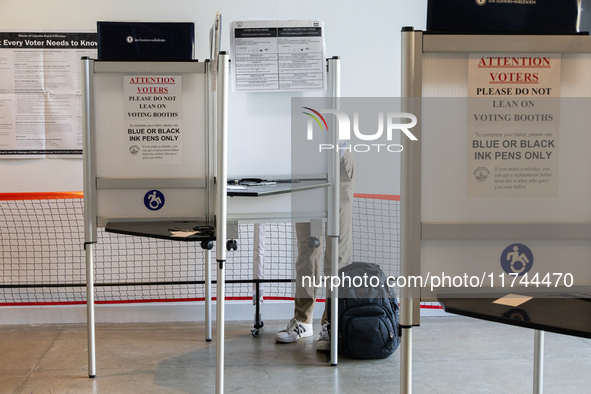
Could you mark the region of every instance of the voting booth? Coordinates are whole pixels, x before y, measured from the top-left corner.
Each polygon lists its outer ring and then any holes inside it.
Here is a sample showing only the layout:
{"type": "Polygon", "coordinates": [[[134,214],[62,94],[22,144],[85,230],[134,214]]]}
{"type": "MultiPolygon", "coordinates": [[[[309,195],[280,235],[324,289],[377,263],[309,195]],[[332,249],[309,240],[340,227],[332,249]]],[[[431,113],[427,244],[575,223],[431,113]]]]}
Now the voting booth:
{"type": "Polygon", "coordinates": [[[213,150],[207,145],[214,142],[206,106],[206,63],[192,62],[181,62],[176,64],[158,63],[105,62],[93,61],[94,113],[95,130],[92,143],[94,160],[90,163],[96,182],[96,226],[102,226],[113,221],[180,220],[199,220],[212,224],[215,203],[213,193],[209,193],[213,185],[213,150]],[[148,204],[143,203],[147,188],[157,189],[156,196],[148,195],[148,204]]]}
{"type": "MultiPolygon", "coordinates": [[[[280,147],[289,147],[289,153],[273,163],[273,168],[259,163],[255,173],[233,173],[229,177],[237,183],[230,182],[228,193],[228,220],[230,224],[263,223],[310,223],[312,239],[322,237],[325,226],[324,236],[339,239],[339,203],[340,153],[335,149],[329,154],[309,155],[311,141],[306,140],[306,129],[296,136],[288,130],[289,122],[271,140],[261,141],[248,152],[248,154],[262,159],[270,155],[280,147]],[[241,186],[251,179],[262,181],[259,185],[241,186]]],[[[327,92],[322,92],[322,101],[326,108],[338,108],[340,93],[340,58],[334,57],[323,61],[327,82],[327,92]]],[[[338,134],[333,126],[338,122],[327,116],[330,133],[322,133],[313,143],[326,142],[338,146],[338,134]]],[[[331,364],[336,365],[338,361],[338,328],[334,326],[332,332],[330,359],[331,364]]],[[[332,272],[338,272],[338,242],[332,242],[332,261],[324,263],[331,265],[332,272]]],[[[253,335],[257,334],[257,329],[261,327],[259,296],[256,297],[255,328],[253,335]]],[[[300,101],[290,101],[292,121],[294,116],[302,116],[301,108],[293,103],[300,101]]],[[[331,300],[333,306],[331,310],[333,317],[332,321],[336,322],[337,310],[336,305],[337,297],[333,296],[331,300]]],[[[233,134],[231,145],[240,146],[240,139],[246,136],[233,134]]],[[[258,280],[254,283],[274,282],[274,279],[258,280]]],[[[240,152],[242,158],[246,153],[240,152]]],[[[253,167],[257,164],[250,163],[253,167]]]]}
{"type": "Polygon", "coordinates": [[[432,301],[442,297],[477,297],[515,293],[535,297],[574,297],[586,291],[591,283],[591,210],[591,178],[582,175],[591,167],[591,159],[584,149],[591,141],[587,129],[590,119],[588,110],[591,82],[588,71],[591,64],[591,38],[585,35],[506,35],[432,34],[405,27],[402,33],[402,94],[406,111],[415,114],[420,121],[413,130],[419,141],[408,143],[402,155],[401,210],[401,276],[421,278],[419,284],[401,289],[401,323],[403,330],[401,380],[401,392],[411,392],[412,326],[419,323],[418,301],[432,301]]]}
{"type": "Polygon", "coordinates": [[[88,325],[89,377],[95,377],[93,247],[97,241],[97,228],[103,227],[110,232],[190,242],[200,242],[206,254],[206,339],[211,340],[211,278],[209,255],[214,239],[222,242],[216,249],[217,270],[217,321],[216,382],[221,388],[223,379],[225,241],[226,237],[226,183],[228,56],[222,52],[218,57],[219,69],[212,62],[184,61],[107,61],[82,58],[84,163],[84,202],[88,325]],[[212,73],[217,73],[217,93],[212,93],[212,73]]]}
{"type": "MultiPolygon", "coordinates": [[[[322,223],[327,223],[326,236],[338,237],[338,203],[339,155],[335,153],[305,164],[308,168],[298,168],[297,173],[260,173],[255,175],[276,180],[267,186],[236,188],[228,187],[225,131],[227,98],[226,91],[218,86],[217,93],[211,93],[213,63],[208,61],[158,62],[126,62],[83,59],[84,76],[85,125],[85,219],[89,336],[89,375],[95,377],[93,281],[93,244],[97,242],[96,229],[103,226],[108,232],[177,240],[181,242],[200,242],[206,254],[205,284],[206,288],[206,339],[211,341],[211,276],[209,260],[210,241],[238,238],[231,230],[226,234],[226,222],[235,230],[239,223],[294,222],[312,222],[317,236],[322,236],[322,223]],[[306,194],[305,204],[293,195],[306,194]],[[219,235],[222,226],[225,234],[219,235]]],[[[224,269],[226,245],[222,243],[216,249],[218,261],[216,319],[217,338],[216,343],[216,392],[223,391],[224,269]]],[[[332,107],[339,92],[340,59],[328,59],[330,97],[326,99],[332,107]]],[[[336,365],[338,350],[336,336],[331,350],[331,363],[336,365]]],[[[216,79],[227,88],[227,78],[221,67],[216,79]]],[[[227,56],[220,55],[220,65],[227,64],[227,56]]],[[[335,132],[326,138],[337,138],[335,132]]]]}

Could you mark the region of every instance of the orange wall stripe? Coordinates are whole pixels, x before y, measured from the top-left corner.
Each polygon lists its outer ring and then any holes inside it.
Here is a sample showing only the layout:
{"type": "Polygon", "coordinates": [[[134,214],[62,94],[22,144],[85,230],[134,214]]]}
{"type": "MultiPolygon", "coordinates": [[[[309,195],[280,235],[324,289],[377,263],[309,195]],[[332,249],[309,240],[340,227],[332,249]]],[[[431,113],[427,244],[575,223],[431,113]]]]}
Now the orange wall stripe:
{"type": "MultiPolygon", "coordinates": [[[[0,201],[19,200],[35,200],[58,199],[79,199],[83,198],[83,192],[24,192],[22,193],[0,193],[0,201]]],[[[374,199],[385,200],[400,201],[400,195],[372,194],[355,193],[353,197],[357,198],[374,199]]]]}
{"type": "Polygon", "coordinates": [[[355,193],[353,197],[357,198],[376,199],[383,200],[400,201],[400,197],[399,195],[395,195],[375,194],[367,194],[355,193]]]}
{"type": "Polygon", "coordinates": [[[83,192],[25,192],[23,193],[0,193],[0,201],[23,200],[39,200],[62,199],[79,199],[83,198],[83,192]]]}

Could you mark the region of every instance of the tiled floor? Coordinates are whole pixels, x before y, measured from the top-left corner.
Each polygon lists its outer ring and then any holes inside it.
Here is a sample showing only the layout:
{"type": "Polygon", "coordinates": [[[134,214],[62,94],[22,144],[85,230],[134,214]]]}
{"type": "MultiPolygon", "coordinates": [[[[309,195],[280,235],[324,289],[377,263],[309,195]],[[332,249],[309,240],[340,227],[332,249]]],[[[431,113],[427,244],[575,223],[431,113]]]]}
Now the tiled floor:
{"type": "MultiPolygon", "coordinates": [[[[96,332],[97,356],[97,378],[89,379],[87,375],[86,325],[36,325],[0,326],[0,393],[109,393],[213,393],[215,382],[215,341],[205,342],[203,338],[203,323],[152,323],[148,324],[98,324],[96,332]]],[[[533,331],[525,329],[460,317],[423,317],[420,327],[413,329],[413,393],[532,393],[533,331]]],[[[276,344],[272,337],[287,323],[282,321],[266,321],[266,326],[257,339],[250,336],[251,322],[226,322],[226,357],[225,380],[226,392],[253,393],[399,393],[400,352],[384,360],[358,361],[341,358],[337,367],[327,365],[324,355],[315,352],[316,335],[288,345],[276,344]]],[[[546,333],[544,393],[591,393],[591,340],[546,333]]]]}

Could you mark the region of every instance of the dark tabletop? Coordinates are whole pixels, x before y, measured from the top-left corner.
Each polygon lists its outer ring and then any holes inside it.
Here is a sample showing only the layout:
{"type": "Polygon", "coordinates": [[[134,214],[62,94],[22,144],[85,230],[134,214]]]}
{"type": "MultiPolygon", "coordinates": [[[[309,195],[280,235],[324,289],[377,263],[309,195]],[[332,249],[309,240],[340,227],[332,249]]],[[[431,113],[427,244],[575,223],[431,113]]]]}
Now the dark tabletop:
{"type": "Polygon", "coordinates": [[[439,298],[446,312],[476,318],[533,329],[580,337],[591,338],[591,298],[533,298],[516,307],[497,304],[492,303],[498,298],[439,298]]]}
{"type": "Polygon", "coordinates": [[[258,185],[244,186],[244,189],[236,190],[230,190],[228,187],[227,195],[230,197],[258,197],[289,193],[302,191],[328,187],[331,184],[325,180],[302,180],[300,181],[294,180],[290,182],[277,182],[272,185],[265,185],[263,182],[262,185],[258,185]]]}
{"type": "Polygon", "coordinates": [[[106,224],[105,231],[115,233],[138,236],[142,236],[154,238],[172,240],[189,242],[204,241],[212,241],[216,239],[213,233],[205,231],[186,237],[177,237],[173,235],[171,230],[192,230],[196,228],[205,226],[205,222],[189,221],[152,221],[148,222],[110,222],[106,224]]]}

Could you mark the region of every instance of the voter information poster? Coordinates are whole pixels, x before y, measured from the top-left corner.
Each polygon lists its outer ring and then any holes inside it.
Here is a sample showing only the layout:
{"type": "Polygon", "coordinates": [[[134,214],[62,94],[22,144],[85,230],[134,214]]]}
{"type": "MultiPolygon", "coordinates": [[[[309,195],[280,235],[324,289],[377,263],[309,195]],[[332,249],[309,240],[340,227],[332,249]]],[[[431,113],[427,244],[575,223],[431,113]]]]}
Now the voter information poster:
{"type": "Polygon", "coordinates": [[[124,117],[125,129],[123,133],[122,146],[127,150],[126,154],[134,157],[143,163],[150,164],[182,164],[181,149],[183,133],[182,116],[182,77],[178,75],[158,75],[154,76],[123,76],[125,99],[124,117]]]}
{"type": "Polygon", "coordinates": [[[82,158],[82,120],[80,59],[85,56],[96,58],[97,52],[97,33],[16,32],[0,32],[0,158],[82,158]]]}
{"type": "Polygon", "coordinates": [[[278,91],[286,92],[315,90],[326,90],[324,28],[323,21],[305,20],[247,20],[232,22],[230,27],[231,33],[232,74],[235,90],[239,92],[257,92],[278,91]]]}
{"type": "Polygon", "coordinates": [[[559,54],[482,54],[470,54],[468,61],[468,123],[467,193],[469,198],[558,198],[559,132],[561,59],[559,54]]]}

